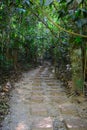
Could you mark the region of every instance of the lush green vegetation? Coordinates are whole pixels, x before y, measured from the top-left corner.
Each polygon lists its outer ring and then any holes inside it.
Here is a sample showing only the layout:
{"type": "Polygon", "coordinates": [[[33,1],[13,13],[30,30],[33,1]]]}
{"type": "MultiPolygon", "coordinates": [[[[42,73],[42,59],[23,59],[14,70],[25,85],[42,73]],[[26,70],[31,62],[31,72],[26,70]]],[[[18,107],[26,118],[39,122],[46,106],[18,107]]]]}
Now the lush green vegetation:
{"type": "MultiPolygon", "coordinates": [[[[47,55],[51,55],[52,62],[55,66],[55,68],[62,68],[66,69],[66,65],[70,63],[71,69],[72,76],[71,74],[70,82],[72,81],[73,87],[74,85],[73,90],[76,90],[83,91],[84,85],[84,84],[87,80],[87,42],[86,44],[87,38],[87,1],[85,0],[5,0],[1,0],[0,3],[0,40],[0,68],[4,70],[7,69],[12,68],[17,69],[21,62],[26,64],[25,65],[32,63],[37,63],[39,57],[47,57],[47,55]]],[[[57,71],[57,76],[59,72],[57,71]]]]}

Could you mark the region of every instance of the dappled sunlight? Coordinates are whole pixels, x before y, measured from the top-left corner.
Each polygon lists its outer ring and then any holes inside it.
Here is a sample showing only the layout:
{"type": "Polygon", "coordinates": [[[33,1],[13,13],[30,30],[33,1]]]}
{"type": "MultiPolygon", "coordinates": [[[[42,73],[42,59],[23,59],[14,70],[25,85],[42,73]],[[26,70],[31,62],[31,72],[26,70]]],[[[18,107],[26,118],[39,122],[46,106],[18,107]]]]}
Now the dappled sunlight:
{"type": "Polygon", "coordinates": [[[70,125],[68,125],[68,128],[72,128],[72,126],[70,125]]]}
{"type": "Polygon", "coordinates": [[[52,128],[52,118],[50,117],[46,117],[48,118],[45,118],[39,122],[38,121],[37,127],[40,128],[52,128]]]}
{"type": "Polygon", "coordinates": [[[26,130],[27,128],[26,124],[23,123],[25,122],[20,122],[17,126],[15,130],[26,130]]]}

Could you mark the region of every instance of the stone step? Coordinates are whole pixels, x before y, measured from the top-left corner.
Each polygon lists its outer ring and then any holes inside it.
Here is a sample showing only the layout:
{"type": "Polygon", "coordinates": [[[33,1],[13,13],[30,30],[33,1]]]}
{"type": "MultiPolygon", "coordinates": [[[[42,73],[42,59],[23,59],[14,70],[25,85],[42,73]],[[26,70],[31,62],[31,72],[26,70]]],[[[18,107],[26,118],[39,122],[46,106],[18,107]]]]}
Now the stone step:
{"type": "Polygon", "coordinates": [[[63,119],[67,129],[70,130],[87,130],[87,120],[83,119],[82,120],[79,116],[79,114],[75,105],[71,103],[68,102],[60,105],[59,106],[62,116],[63,119]]]}
{"type": "Polygon", "coordinates": [[[51,117],[44,117],[46,118],[37,119],[32,122],[32,130],[53,130],[53,121],[51,117]]]}
{"type": "Polygon", "coordinates": [[[60,105],[59,106],[60,110],[62,114],[62,115],[67,116],[73,116],[71,115],[75,116],[78,116],[79,118],[79,115],[77,109],[75,105],[69,102],[65,103],[64,103],[60,105]]]}
{"type": "Polygon", "coordinates": [[[83,119],[82,119],[79,117],[70,117],[64,120],[67,130],[87,130],[87,120],[83,119]]]}

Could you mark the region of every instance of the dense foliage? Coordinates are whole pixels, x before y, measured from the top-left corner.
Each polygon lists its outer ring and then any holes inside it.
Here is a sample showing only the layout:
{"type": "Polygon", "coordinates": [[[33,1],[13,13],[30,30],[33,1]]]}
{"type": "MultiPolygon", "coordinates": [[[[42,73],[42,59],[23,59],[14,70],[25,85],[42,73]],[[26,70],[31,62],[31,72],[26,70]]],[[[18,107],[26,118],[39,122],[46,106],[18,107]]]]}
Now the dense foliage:
{"type": "Polygon", "coordinates": [[[0,40],[0,68],[3,69],[13,68],[13,66],[16,70],[20,63],[21,62],[28,64],[25,62],[32,63],[37,63],[39,57],[44,57],[46,58],[51,56],[52,63],[56,66],[60,68],[60,66],[63,67],[67,65],[68,64],[70,64],[72,68],[72,78],[70,79],[74,83],[73,88],[78,90],[79,87],[81,91],[82,91],[84,87],[84,82],[87,81],[87,42],[86,44],[87,36],[87,1],[85,0],[5,0],[1,0],[0,3],[0,40]]]}

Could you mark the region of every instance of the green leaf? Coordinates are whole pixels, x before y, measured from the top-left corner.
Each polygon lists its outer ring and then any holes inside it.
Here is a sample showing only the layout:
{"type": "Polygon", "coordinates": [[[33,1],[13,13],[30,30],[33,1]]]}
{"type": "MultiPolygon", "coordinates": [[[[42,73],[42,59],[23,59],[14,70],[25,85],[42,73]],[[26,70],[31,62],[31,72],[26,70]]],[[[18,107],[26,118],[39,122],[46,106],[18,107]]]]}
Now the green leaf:
{"type": "Polygon", "coordinates": [[[76,0],[78,3],[79,4],[84,0],[76,0]]]}
{"type": "Polygon", "coordinates": [[[83,83],[84,83],[82,79],[78,79],[76,82],[76,84],[78,88],[78,89],[82,90],[83,88],[83,83]]]}
{"type": "Polygon", "coordinates": [[[75,42],[77,43],[81,43],[82,39],[81,37],[76,37],[75,42]]]}
{"type": "Polygon", "coordinates": [[[44,5],[46,6],[51,4],[53,1],[54,0],[46,0],[44,5]]]}
{"type": "Polygon", "coordinates": [[[21,8],[17,8],[16,10],[20,13],[25,13],[27,11],[25,9],[21,8]]]}
{"type": "Polygon", "coordinates": [[[28,5],[30,5],[30,0],[24,0],[24,4],[25,3],[28,5]]]}

